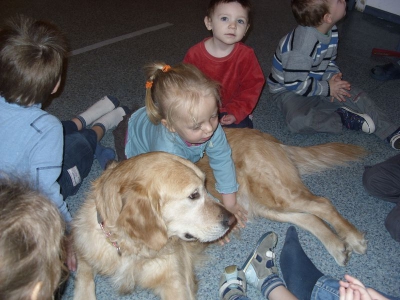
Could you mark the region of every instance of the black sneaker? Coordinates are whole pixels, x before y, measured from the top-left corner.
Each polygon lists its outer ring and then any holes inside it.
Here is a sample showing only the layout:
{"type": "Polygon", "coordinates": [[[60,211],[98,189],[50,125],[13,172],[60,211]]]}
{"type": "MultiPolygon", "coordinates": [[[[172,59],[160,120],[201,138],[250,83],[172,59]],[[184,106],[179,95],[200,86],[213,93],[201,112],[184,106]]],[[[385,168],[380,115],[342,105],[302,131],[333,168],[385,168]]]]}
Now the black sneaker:
{"type": "Polygon", "coordinates": [[[345,127],[352,130],[362,131],[369,134],[373,133],[375,130],[375,125],[372,119],[367,114],[363,114],[357,113],[346,107],[341,107],[336,110],[336,111],[341,117],[342,122],[345,127]]]}

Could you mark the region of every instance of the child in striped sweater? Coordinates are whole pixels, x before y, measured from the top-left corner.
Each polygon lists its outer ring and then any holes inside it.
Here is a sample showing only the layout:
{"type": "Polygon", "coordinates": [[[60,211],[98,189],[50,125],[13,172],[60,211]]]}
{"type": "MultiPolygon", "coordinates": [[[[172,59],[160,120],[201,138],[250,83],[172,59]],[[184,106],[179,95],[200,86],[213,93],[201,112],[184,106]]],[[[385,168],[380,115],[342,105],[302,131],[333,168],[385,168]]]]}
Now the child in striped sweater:
{"type": "Polygon", "coordinates": [[[318,132],[335,133],[341,132],[343,126],[349,129],[362,131],[369,134],[373,133],[381,139],[387,141],[395,150],[400,150],[400,127],[389,121],[387,116],[378,108],[366,93],[354,87],[347,81],[342,79],[342,74],[335,62],[337,54],[338,38],[337,22],[346,15],[346,0],[291,0],[291,7],[296,20],[299,25],[291,32],[282,38],[275,52],[272,69],[267,82],[274,101],[282,112],[290,132],[299,133],[314,133],[318,132]]]}

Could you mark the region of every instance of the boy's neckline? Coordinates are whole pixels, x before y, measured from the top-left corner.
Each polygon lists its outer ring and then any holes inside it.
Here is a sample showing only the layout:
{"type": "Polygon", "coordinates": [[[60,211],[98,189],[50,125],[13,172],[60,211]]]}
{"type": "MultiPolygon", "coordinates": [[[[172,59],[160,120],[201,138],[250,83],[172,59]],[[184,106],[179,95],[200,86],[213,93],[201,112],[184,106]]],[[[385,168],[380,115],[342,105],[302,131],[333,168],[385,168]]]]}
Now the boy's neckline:
{"type": "Polygon", "coordinates": [[[222,56],[217,56],[210,52],[208,48],[207,49],[207,44],[212,43],[214,43],[214,39],[213,37],[209,37],[205,39],[204,39],[202,43],[203,43],[203,46],[207,54],[214,58],[219,59],[223,59],[228,57],[234,52],[236,48],[238,43],[233,44],[231,50],[226,54],[222,56]]]}

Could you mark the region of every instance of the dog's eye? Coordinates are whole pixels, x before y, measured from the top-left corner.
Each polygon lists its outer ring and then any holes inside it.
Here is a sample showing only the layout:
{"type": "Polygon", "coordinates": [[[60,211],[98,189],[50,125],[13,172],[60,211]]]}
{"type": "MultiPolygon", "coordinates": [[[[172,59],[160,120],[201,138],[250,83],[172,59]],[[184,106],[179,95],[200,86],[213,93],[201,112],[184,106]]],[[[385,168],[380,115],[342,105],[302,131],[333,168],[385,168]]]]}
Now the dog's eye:
{"type": "Polygon", "coordinates": [[[200,195],[198,191],[199,190],[195,190],[192,194],[189,195],[189,198],[193,200],[197,199],[201,196],[200,195]]]}

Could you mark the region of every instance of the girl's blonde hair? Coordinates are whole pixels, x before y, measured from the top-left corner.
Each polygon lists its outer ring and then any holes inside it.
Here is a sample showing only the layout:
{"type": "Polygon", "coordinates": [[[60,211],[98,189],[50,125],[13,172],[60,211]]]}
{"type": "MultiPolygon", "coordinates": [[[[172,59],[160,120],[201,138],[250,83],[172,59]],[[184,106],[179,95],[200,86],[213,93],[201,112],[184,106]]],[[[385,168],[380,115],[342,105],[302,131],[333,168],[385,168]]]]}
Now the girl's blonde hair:
{"type": "Polygon", "coordinates": [[[206,76],[197,68],[190,64],[180,63],[171,67],[162,62],[155,62],[145,66],[144,69],[148,79],[146,85],[146,98],[145,100],[147,113],[151,123],[158,125],[164,118],[169,126],[173,126],[175,120],[182,116],[182,112],[188,112],[190,117],[196,122],[194,115],[194,111],[197,106],[201,104],[204,97],[214,97],[216,101],[216,105],[220,104],[219,91],[219,84],[206,76]]]}
{"type": "Polygon", "coordinates": [[[63,270],[67,271],[63,264],[65,253],[63,248],[64,224],[56,207],[40,193],[31,189],[28,184],[3,178],[0,182],[0,299],[31,299],[31,295],[36,284],[41,282],[41,287],[38,294],[37,299],[52,299],[54,292],[58,287],[63,270]]]}

